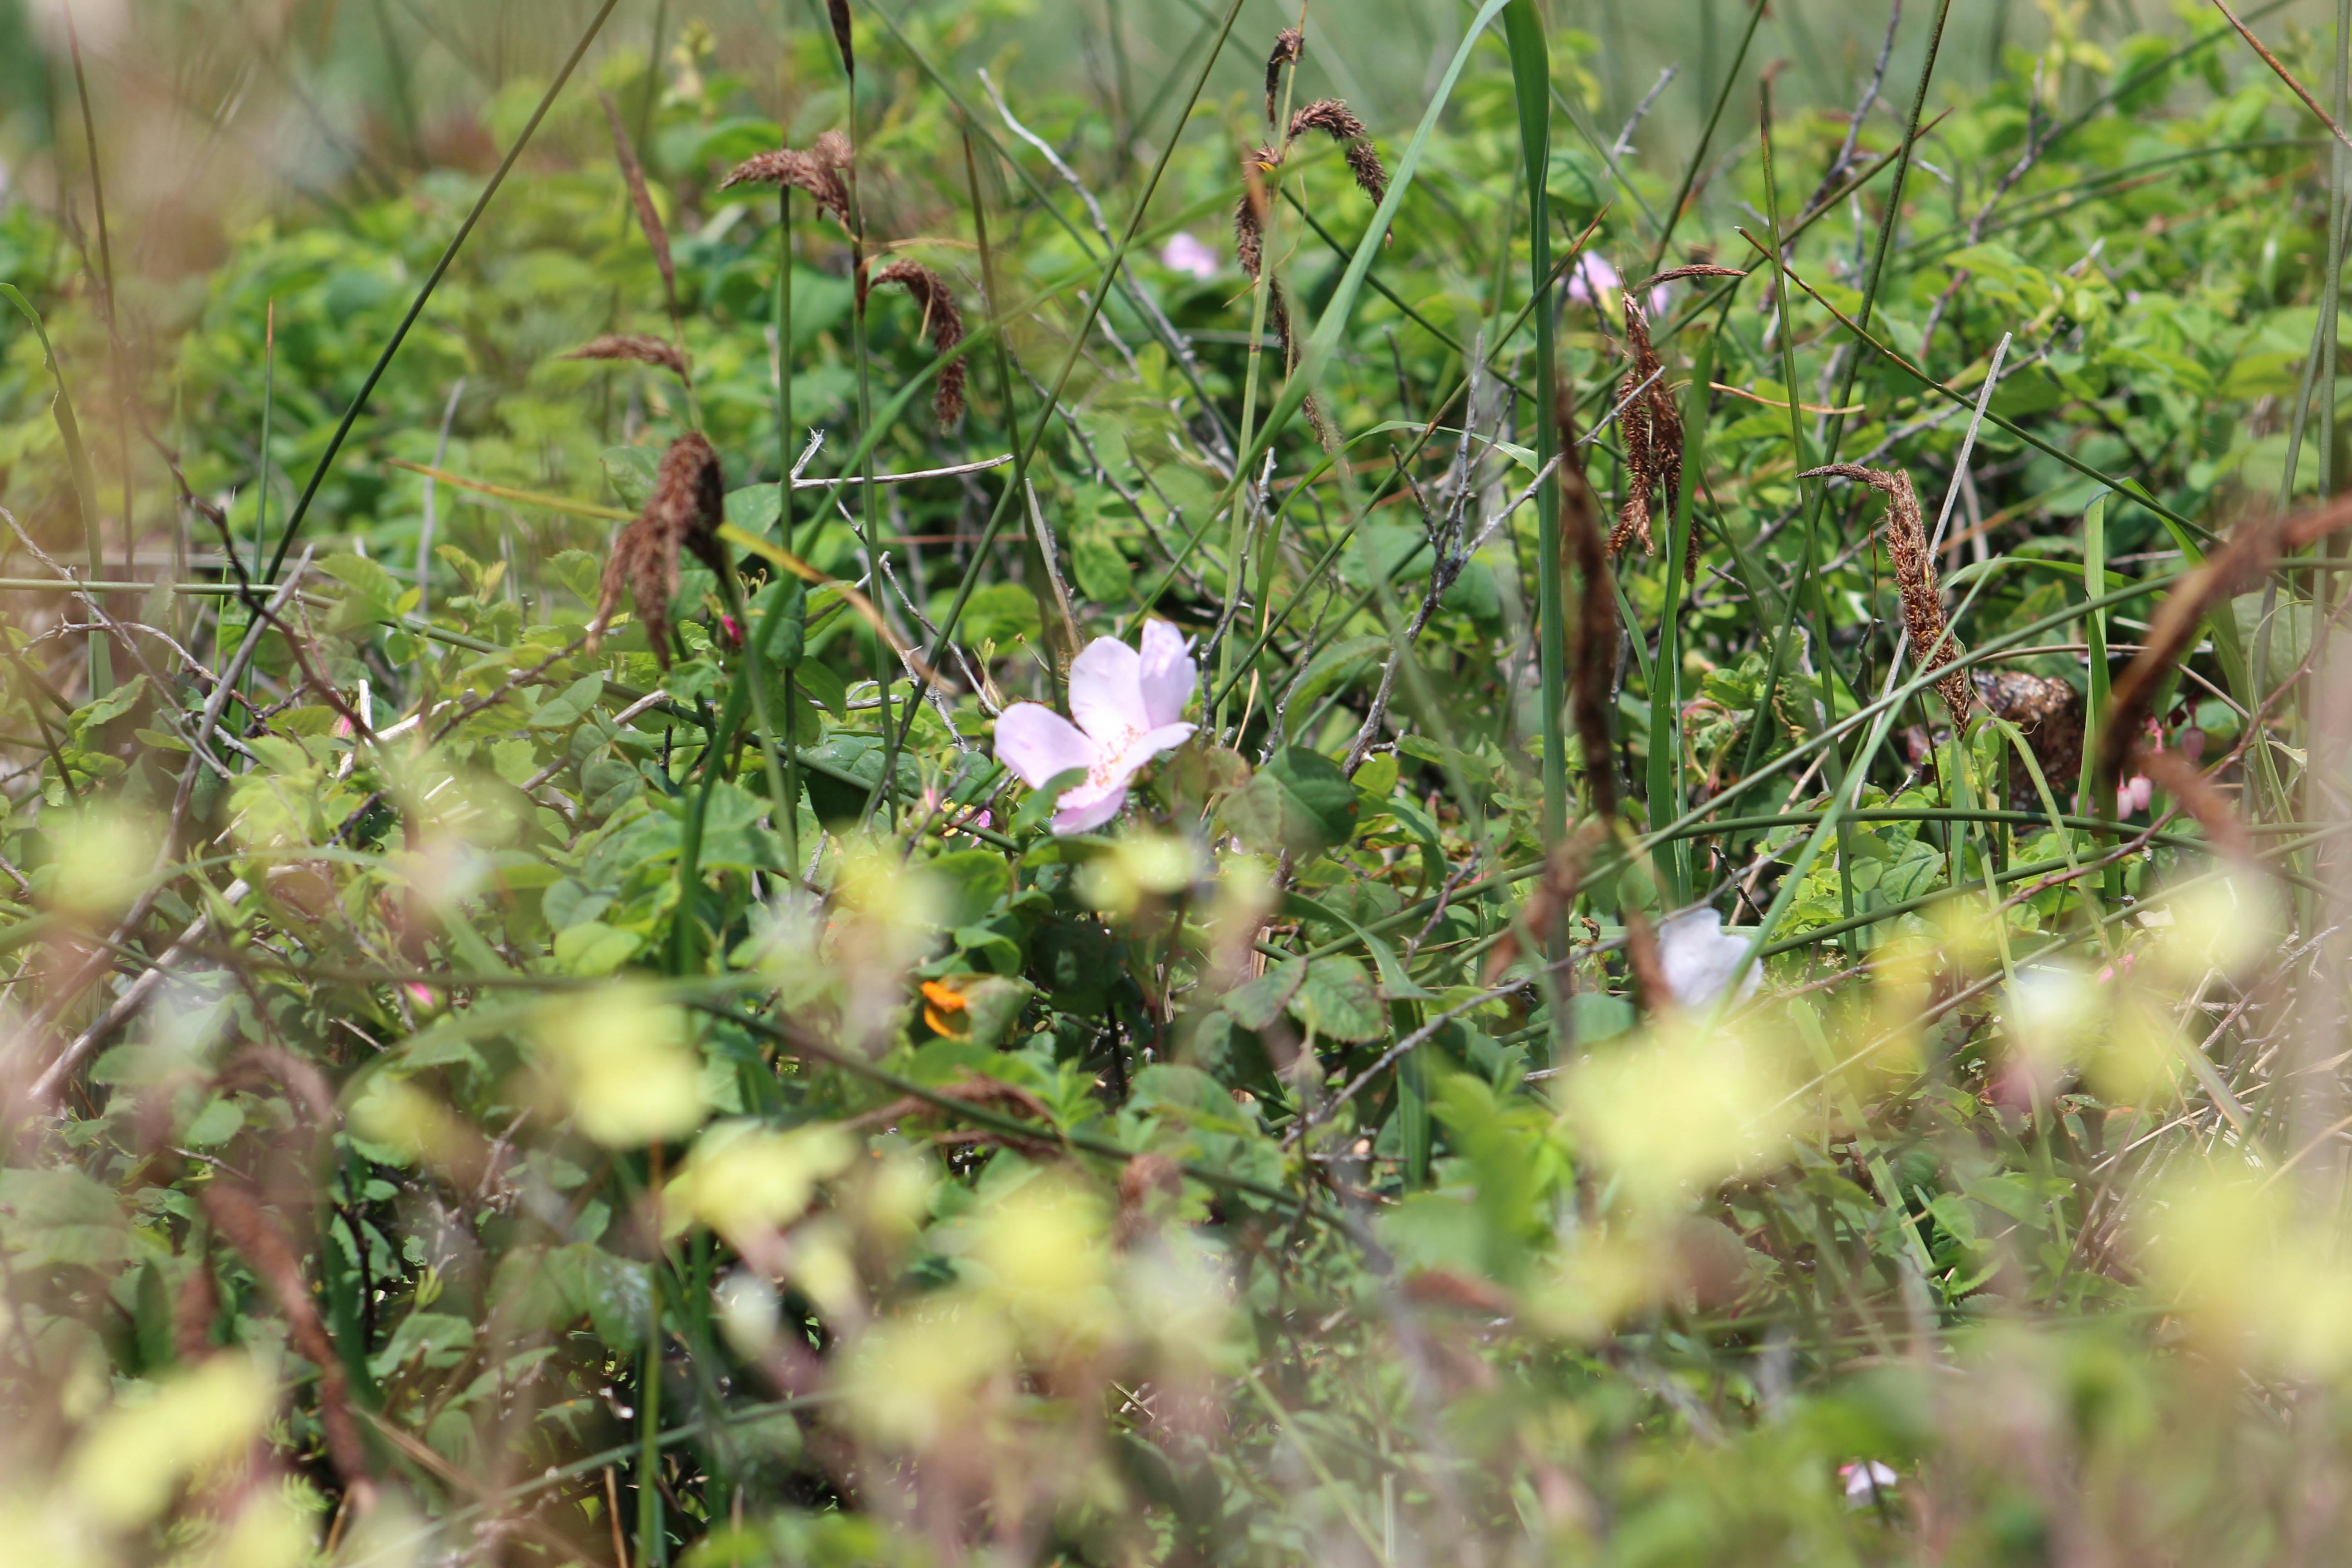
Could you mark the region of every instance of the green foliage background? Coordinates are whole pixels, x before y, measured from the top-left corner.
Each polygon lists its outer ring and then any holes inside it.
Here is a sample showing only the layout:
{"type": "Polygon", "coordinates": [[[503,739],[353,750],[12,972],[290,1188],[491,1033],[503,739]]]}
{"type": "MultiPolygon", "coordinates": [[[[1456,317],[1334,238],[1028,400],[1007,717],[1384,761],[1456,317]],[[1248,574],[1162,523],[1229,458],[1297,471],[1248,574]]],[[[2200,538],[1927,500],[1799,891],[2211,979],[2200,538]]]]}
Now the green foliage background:
{"type": "Polygon", "coordinates": [[[1905,472],[1950,530],[1941,596],[1973,669],[2061,695],[2091,721],[2239,520],[2323,505],[2343,487],[2335,300],[2349,157],[2278,73],[2340,102],[2343,38],[2301,7],[2243,7],[2275,71],[2210,7],[1911,5],[1860,120],[1885,16],[1538,3],[1314,13],[1285,101],[1346,97],[1387,164],[1386,231],[1328,142],[1256,161],[1270,8],[927,6],[850,4],[855,91],[824,8],[326,4],[76,9],[82,84],[53,5],[0,11],[0,278],[22,294],[0,329],[0,1535],[29,1563],[2304,1562],[2335,1557],[2345,1514],[2341,835],[2347,742],[2328,648],[2345,553],[2325,539],[2192,603],[2144,737],[2206,770],[2202,794],[2127,793],[1981,703],[1957,725],[1914,663],[1877,494],[1800,474],[1833,458],[1905,472]],[[1002,707],[1066,703],[1072,655],[1157,616],[1196,641],[1195,736],[1141,775],[1119,820],[1071,836],[992,756],[1002,707]],[[636,605],[591,649],[601,575],[671,442],[698,427],[723,464],[732,574],[687,559],[658,654],[636,605]],[[1588,577],[1553,457],[1570,430],[1602,532],[1628,494],[1623,278],[1711,266],[1648,297],[1690,478],[1638,543],[1588,577]],[[854,129],[859,240],[801,196],[721,184],[742,159],[854,129]],[[938,421],[939,327],[903,289],[857,288],[858,253],[927,264],[961,305],[969,414],[938,421]],[[1676,978],[1702,905],[1763,976],[1754,997],[1643,979],[1658,929],[1676,978]],[[381,358],[583,35],[593,41],[387,363],[381,358]],[[675,340],[691,374],[564,355],[612,332],[675,340]],[[646,167],[674,287],[631,205],[611,125],[646,167]],[[1234,259],[1234,212],[1266,191],[1266,282],[1234,259]],[[1597,695],[1609,733],[1580,737],[1561,684],[1597,695]],[[1297,364],[1268,329],[1276,279],[1296,324],[1297,364]]]}

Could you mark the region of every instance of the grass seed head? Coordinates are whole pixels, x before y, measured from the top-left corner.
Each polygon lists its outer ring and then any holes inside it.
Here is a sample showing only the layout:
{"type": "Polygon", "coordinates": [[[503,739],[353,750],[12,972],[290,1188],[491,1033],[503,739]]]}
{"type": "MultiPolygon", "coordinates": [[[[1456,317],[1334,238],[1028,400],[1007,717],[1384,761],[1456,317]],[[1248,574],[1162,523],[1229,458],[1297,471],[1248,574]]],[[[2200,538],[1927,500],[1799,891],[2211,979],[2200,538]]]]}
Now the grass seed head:
{"type": "Polygon", "coordinates": [[[827,0],[827,13],[846,74],[854,84],[856,75],[856,62],[851,26],[851,19],[847,0],[827,0]]]}
{"type": "MultiPolygon", "coordinates": [[[[1661,363],[1651,341],[1646,316],[1631,290],[1623,298],[1628,367],[1619,387],[1619,401],[1626,405],[1619,419],[1626,455],[1626,494],[1608,543],[1611,555],[1619,554],[1637,536],[1646,555],[1656,553],[1652,531],[1652,490],[1660,489],[1669,509],[1680,484],[1684,437],[1680,415],[1665,384],[1661,363]]],[[[1688,569],[1695,573],[1695,550],[1688,569]]]]}
{"type": "Polygon", "coordinates": [[[1247,276],[1255,280],[1262,266],[1264,226],[1270,198],[1264,176],[1279,166],[1280,155],[1270,147],[1262,145],[1253,150],[1244,161],[1244,190],[1234,213],[1237,260],[1247,276]]]}
{"type": "Polygon", "coordinates": [[[1294,141],[1309,131],[1319,132],[1343,145],[1345,159],[1360,189],[1377,205],[1386,197],[1388,173],[1370,140],[1366,123],[1342,100],[1332,99],[1311,103],[1294,113],[1288,127],[1286,141],[1294,141]]]}
{"type": "Polygon", "coordinates": [[[689,376],[688,364],[682,350],[666,339],[642,334],[605,334],[562,355],[561,359],[576,361],[630,362],[664,367],[684,379],[689,376]]]}
{"type": "Polygon", "coordinates": [[[669,668],[668,605],[679,588],[679,550],[688,548],[717,574],[732,569],[717,531],[724,520],[724,474],[717,454],[702,435],[689,432],[673,442],[659,465],[653,492],[640,516],[621,531],[604,574],[597,610],[588,627],[590,651],[598,647],[625,588],[632,595],[657,660],[664,670],[669,668]]]}
{"type": "Polygon", "coordinates": [[[827,139],[841,140],[836,132],[827,132],[814,148],[806,152],[783,149],[758,154],[739,164],[720,184],[721,191],[742,184],[765,184],[801,189],[807,194],[847,232],[852,229],[849,194],[838,164],[828,156],[827,139]]]}
{"type": "Polygon", "coordinates": [[[1266,121],[1270,126],[1276,122],[1277,112],[1276,102],[1281,69],[1285,65],[1297,63],[1303,52],[1303,34],[1299,28],[1290,27],[1280,30],[1266,62],[1265,80],[1265,106],[1266,121]]]}
{"type": "MultiPolygon", "coordinates": [[[[1840,464],[1806,471],[1800,478],[1835,476],[1867,485],[1889,499],[1884,521],[1886,547],[1897,582],[1901,605],[1913,656],[1926,671],[1942,670],[1954,664],[1962,650],[1949,636],[1921,510],[1908,473],[1840,464]]],[[[1937,689],[1949,710],[1955,727],[1965,725],[1972,700],[1970,685],[1962,671],[1952,669],[1937,681],[1937,689]]]]}
{"type": "Polygon", "coordinates": [[[1618,629],[1614,600],[1594,496],[1579,457],[1572,399],[1558,395],[1561,544],[1580,587],[1577,616],[1567,635],[1566,658],[1570,679],[1570,707],[1583,756],[1592,811],[1604,823],[1615,815],[1614,772],[1609,725],[1611,667],[1618,629]]]}
{"type": "Polygon", "coordinates": [[[675,312],[677,295],[675,272],[668,236],[651,197],[643,170],[611,94],[599,94],[614,142],[616,156],[641,227],[653,253],[665,285],[666,298],[675,312]]]}
{"type": "MultiPolygon", "coordinates": [[[[945,280],[930,268],[909,259],[894,259],[875,271],[871,281],[876,285],[897,282],[906,288],[922,308],[924,326],[937,353],[946,353],[961,342],[965,334],[964,320],[945,280]]],[[[935,386],[934,407],[937,419],[944,428],[960,424],[965,410],[965,375],[963,360],[956,359],[943,365],[935,386]]]]}

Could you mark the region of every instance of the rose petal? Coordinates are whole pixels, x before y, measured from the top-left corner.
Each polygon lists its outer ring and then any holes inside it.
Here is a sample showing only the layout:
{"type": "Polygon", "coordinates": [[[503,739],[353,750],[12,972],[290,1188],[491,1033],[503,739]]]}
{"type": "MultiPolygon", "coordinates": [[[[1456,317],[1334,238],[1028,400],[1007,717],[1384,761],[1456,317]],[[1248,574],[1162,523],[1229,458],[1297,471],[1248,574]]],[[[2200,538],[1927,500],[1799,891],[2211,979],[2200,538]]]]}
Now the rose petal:
{"type": "MultiPolygon", "coordinates": [[[[1695,1009],[1711,1003],[1720,994],[1748,946],[1748,938],[1723,931],[1719,912],[1702,906],[1660,921],[1657,932],[1660,957],[1667,984],[1678,1004],[1695,1009]]],[[[1749,965],[1738,994],[1743,1000],[1756,989],[1761,977],[1758,966],[1749,965]]]]}
{"type": "Polygon", "coordinates": [[[1139,736],[1115,756],[1108,759],[1113,776],[1123,782],[1157,756],[1180,746],[1195,731],[1196,726],[1187,721],[1157,726],[1139,736]]]}
{"type": "Polygon", "coordinates": [[[1114,818],[1124,805],[1129,789],[1124,776],[1115,782],[1098,785],[1088,782],[1062,794],[1049,826],[1056,836],[1087,831],[1114,818]]]}
{"type": "Polygon", "coordinates": [[[1568,293],[1572,301],[1588,304],[1595,303],[1599,292],[1622,288],[1622,279],[1613,267],[1604,258],[1588,252],[1579,262],[1570,279],[1568,293]]]}
{"type": "Polygon", "coordinates": [[[1147,622],[1142,633],[1138,681],[1148,727],[1170,726],[1179,721],[1196,684],[1197,668],[1189,653],[1190,642],[1170,623],[1157,619],[1147,622]]]}
{"type": "Polygon", "coordinates": [[[1098,747],[1121,742],[1129,733],[1151,728],[1139,683],[1140,658],[1137,651],[1115,638],[1102,637],[1091,642],[1072,662],[1067,681],[1071,715],[1098,747]]]}
{"type": "Polygon", "coordinates": [[[1098,756],[1098,747],[1061,715],[1039,704],[1024,702],[1012,705],[1000,715],[996,726],[996,757],[1033,788],[1041,788],[1054,777],[1071,769],[1091,769],[1098,756]]]}

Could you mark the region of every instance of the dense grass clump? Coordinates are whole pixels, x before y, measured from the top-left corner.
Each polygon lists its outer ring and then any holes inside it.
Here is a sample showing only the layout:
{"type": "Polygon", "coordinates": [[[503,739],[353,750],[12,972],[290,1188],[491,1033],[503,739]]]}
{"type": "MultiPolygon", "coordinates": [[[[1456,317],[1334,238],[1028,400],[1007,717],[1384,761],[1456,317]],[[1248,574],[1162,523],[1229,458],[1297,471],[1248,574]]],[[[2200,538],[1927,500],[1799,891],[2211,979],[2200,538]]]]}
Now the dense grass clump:
{"type": "Polygon", "coordinates": [[[1862,19],[1851,94],[1828,108],[1803,13],[1699,4],[1683,78],[1638,98],[1613,8],[1500,0],[1448,11],[1425,81],[1358,80],[1325,13],[1109,6],[1087,92],[1005,67],[1019,6],[560,7],[529,78],[460,9],[402,0],[357,68],[349,6],[232,17],[250,52],[42,6],[21,23],[52,109],[0,201],[0,1556],[46,1566],[168,1563],[2258,1563],[2334,1560],[2352,1500],[2344,832],[2352,825],[2337,300],[2347,218],[2347,38],[2276,5],[2148,25],[2063,5],[1959,48],[1948,2],[1862,19]],[[287,166],[266,214],[205,213],[131,174],[192,104],[245,156],[241,82],[262,71],[336,156],[287,166]]]}

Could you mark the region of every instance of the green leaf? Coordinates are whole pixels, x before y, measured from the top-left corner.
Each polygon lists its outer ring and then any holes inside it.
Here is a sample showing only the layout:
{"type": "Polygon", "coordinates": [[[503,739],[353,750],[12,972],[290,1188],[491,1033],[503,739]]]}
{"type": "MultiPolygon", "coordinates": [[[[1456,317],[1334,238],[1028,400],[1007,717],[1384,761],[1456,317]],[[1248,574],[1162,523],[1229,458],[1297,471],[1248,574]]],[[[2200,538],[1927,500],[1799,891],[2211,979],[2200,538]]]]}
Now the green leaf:
{"type": "MultiPolygon", "coordinates": [[[[1287,694],[1286,712],[1304,717],[1324,692],[1343,677],[1352,679],[1372,668],[1372,663],[1391,649],[1391,640],[1382,635],[1369,635],[1343,639],[1320,653],[1307,668],[1295,689],[1287,694]]],[[[1395,764],[1390,760],[1390,775],[1392,783],[1395,764]]]]}
{"type": "Polygon", "coordinates": [[[599,599],[603,567],[595,557],[583,550],[569,549],[559,552],[547,562],[547,569],[561,585],[587,605],[593,606],[599,599]]]}
{"type": "Polygon", "coordinates": [[[1355,787],[1330,760],[1299,746],[1284,749],[1220,807],[1222,819],[1247,847],[1263,852],[1286,851],[1306,856],[1344,842],[1352,836],[1359,810],[1355,787]]]}
{"type": "Polygon", "coordinates": [[[780,486],[773,483],[750,485],[729,492],[725,495],[725,513],[727,521],[748,532],[763,534],[773,528],[780,515],[780,486]]]}
{"type": "Polygon", "coordinates": [[[456,1366],[474,1340],[474,1326],[467,1317],[420,1310],[404,1319],[382,1351],[369,1360],[369,1370],[378,1378],[386,1378],[414,1360],[429,1369],[456,1366]]]}
{"type": "Polygon", "coordinates": [[[554,697],[541,703],[530,719],[528,727],[539,730],[562,730],[574,727],[593,708],[604,690],[604,675],[598,670],[578,679],[554,697]]]}
{"type": "Polygon", "coordinates": [[[1303,959],[1292,959],[1276,963],[1264,974],[1235,988],[1223,998],[1223,1010],[1239,1025],[1253,1031],[1263,1030],[1279,1016],[1304,983],[1309,964],[1303,959]]]}
{"type": "Polygon", "coordinates": [[[1358,961],[1342,955],[1315,959],[1307,964],[1302,981],[1287,1005],[1289,1013],[1320,1037],[1358,1043],[1377,1039],[1386,1033],[1386,1013],[1368,971],[1358,961]]]}
{"type": "Polygon", "coordinates": [[[1086,769],[1074,767],[1052,777],[1024,801],[1009,826],[1008,834],[1014,838],[1022,838],[1041,830],[1054,811],[1062,794],[1084,782],[1087,776],[1086,769]]]}
{"type": "Polygon", "coordinates": [[[133,710],[146,692],[145,677],[138,674],[126,683],[76,711],[71,720],[72,731],[78,737],[86,735],[133,710]]]}
{"type": "Polygon", "coordinates": [[[382,563],[348,552],[332,554],[320,563],[320,569],[352,590],[389,610],[398,603],[405,588],[382,563]]]}
{"type": "Polygon", "coordinates": [[[593,920],[572,925],[558,932],[554,944],[554,955],[559,967],[568,973],[583,976],[602,976],[614,972],[644,946],[644,938],[634,932],[622,931],[593,920]]]}
{"type": "Polygon", "coordinates": [[[944,900],[937,923],[947,930],[974,924],[992,912],[999,900],[1011,895],[1013,884],[1013,869],[999,853],[977,849],[950,852],[933,858],[924,868],[938,884],[944,900]]]}
{"type": "Polygon", "coordinates": [[[793,671],[800,689],[824,707],[837,721],[846,720],[846,686],[838,673],[821,662],[805,660],[793,671]]]}
{"type": "Polygon", "coordinates": [[[183,1135],[183,1142],[193,1148],[215,1148],[233,1139],[245,1124],[244,1113],[235,1100],[226,1096],[215,1096],[189,1124],[183,1135]]]}
{"type": "Polygon", "coordinates": [[[1098,532],[1080,533],[1071,549],[1073,575],[1082,594],[1091,602],[1108,607],[1125,606],[1133,597],[1133,567],[1114,542],[1098,532]]]}
{"type": "Polygon", "coordinates": [[[601,458],[608,483],[623,505],[633,510],[644,508],[652,494],[657,473],[658,455],[650,448],[640,447],[618,447],[606,448],[601,458]]]}

